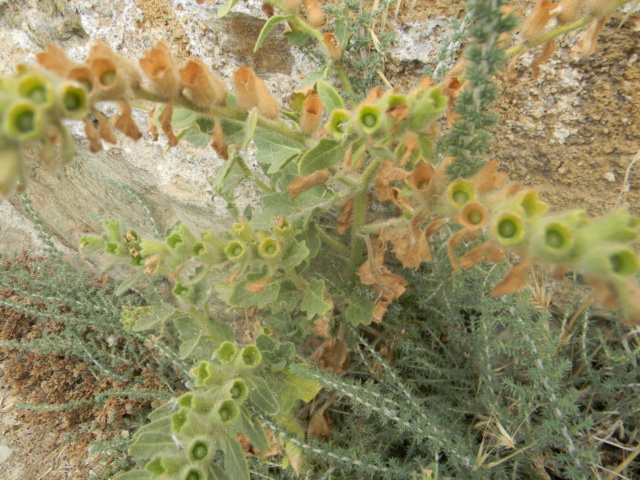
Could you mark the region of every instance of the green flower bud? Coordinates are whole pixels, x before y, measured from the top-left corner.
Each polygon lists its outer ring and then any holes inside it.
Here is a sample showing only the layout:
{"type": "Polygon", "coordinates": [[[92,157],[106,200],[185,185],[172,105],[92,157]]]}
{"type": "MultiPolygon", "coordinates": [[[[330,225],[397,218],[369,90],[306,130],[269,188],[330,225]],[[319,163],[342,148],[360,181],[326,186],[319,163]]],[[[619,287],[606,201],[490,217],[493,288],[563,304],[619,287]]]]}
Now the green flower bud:
{"type": "Polygon", "coordinates": [[[181,256],[189,256],[193,247],[196,242],[195,239],[187,227],[181,224],[179,224],[172,229],[170,234],[166,239],[166,243],[170,250],[181,256]]]}
{"type": "Polygon", "coordinates": [[[254,368],[258,366],[262,360],[262,356],[259,349],[254,345],[249,345],[244,347],[240,355],[240,359],[243,366],[250,368],[254,368]]]}
{"type": "Polygon", "coordinates": [[[624,281],[635,275],[639,269],[639,262],[635,252],[631,249],[618,246],[614,244],[605,244],[589,250],[580,259],[580,263],[588,273],[602,277],[609,280],[624,281]]]}
{"type": "Polygon", "coordinates": [[[498,241],[503,245],[508,246],[518,244],[523,240],[525,232],[524,222],[519,215],[509,212],[505,212],[500,215],[493,225],[492,231],[498,241]]]}
{"type": "Polygon", "coordinates": [[[229,399],[218,403],[216,408],[216,412],[218,421],[224,424],[230,424],[234,422],[238,419],[240,411],[238,405],[233,400],[229,399]]]}
{"type": "Polygon", "coordinates": [[[89,113],[89,107],[86,89],[72,82],[63,82],[58,89],[58,101],[60,110],[65,118],[76,119],[82,119],[89,113]]]}
{"type": "Polygon", "coordinates": [[[436,87],[418,95],[413,104],[409,118],[410,128],[415,131],[420,131],[424,129],[436,118],[444,112],[448,101],[447,97],[443,96],[440,88],[436,87]]]}
{"type": "Polygon", "coordinates": [[[217,359],[223,364],[228,364],[234,361],[238,353],[238,349],[235,343],[227,341],[224,341],[220,346],[214,353],[217,359]]]}
{"type": "Polygon", "coordinates": [[[239,404],[241,404],[245,401],[249,394],[248,388],[246,384],[242,379],[239,378],[227,383],[226,388],[232,400],[239,404]]]}
{"type": "Polygon", "coordinates": [[[564,216],[557,216],[550,219],[545,219],[544,221],[535,223],[531,228],[532,233],[531,248],[531,253],[537,258],[548,261],[555,262],[566,260],[572,251],[575,244],[573,229],[569,223],[562,221],[564,216]]]}
{"type": "Polygon", "coordinates": [[[537,217],[543,215],[548,210],[549,206],[544,202],[538,200],[538,191],[530,189],[520,192],[516,197],[516,204],[520,207],[527,218],[537,217]]]}
{"type": "Polygon", "coordinates": [[[187,419],[187,414],[189,410],[182,407],[177,413],[171,415],[171,419],[172,431],[175,433],[180,433],[181,430],[187,422],[188,418],[187,419]]]}
{"type": "Polygon", "coordinates": [[[638,237],[640,233],[638,229],[640,222],[640,218],[630,215],[626,207],[622,207],[611,214],[594,222],[583,229],[583,235],[589,237],[592,241],[596,240],[625,243],[629,243],[635,241],[638,237]]]}
{"type": "Polygon", "coordinates": [[[48,79],[41,75],[32,73],[23,76],[18,79],[18,94],[23,97],[29,100],[43,110],[47,110],[51,108],[55,101],[55,97],[52,83],[48,79]]]}
{"type": "Polygon", "coordinates": [[[4,113],[3,130],[5,136],[12,140],[21,141],[27,141],[36,138],[42,133],[44,126],[43,116],[41,111],[33,102],[26,100],[20,100],[10,105],[4,113]]]}
{"type": "Polygon", "coordinates": [[[195,379],[195,386],[197,387],[215,384],[220,384],[226,381],[226,376],[218,367],[207,361],[201,361],[199,364],[191,369],[190,373],[195,379]]]}
{"type": "Polygon", "coordinates": [[[349,129],[349,123],[351,119],[351,115],[348,111],[341,109],[336,109],[331,112],[330,121],[325,125],[325,129],[335,137],[333,138],[339,139],[343,138],[348,133],[349,129]]]}
{"type": "Polygon", "coordinates": [[[215,452],[215,448],[213,443],[209,439],[205,437],[200,437],[193,440],[187,450],[187,455],[188,459],[192,462],[196,462],[205,463],[212,457],[215,452]]]}
{"type": "Polygon", "coordinates": [[[226,261],[226,257],[224,251],[225,243],[209,232],[205,232],[201,234],[202,241],[195,243],[192,249],[192,256],[199,259],[203,263],[213,265],[226,261]]]}
{"type": "Polygon", "coordinates": [[[359,109],[356,119],[356,123],[366,134],[370,135],[374,133],[382,126],[383,120],[383,116],[380,108],[376,105],[364,104],[359,109]]]}
{"type": "Polygon", "coordinates": [[[162,457],[155,457],[154,459],[148,462],[145,466],[145,470],[151,474],[155,477],[158,477],[166,473],[166,471],[162,464],[162,457]]]}
{"type": "Polygon", "coordinates": [[[237,222],[232,225],[232,234],[242,241],[248,244],[253,244],[257,241],[256,236],[246,220],[242,222],[237,222]]]}
{"type": "Polygon", "coordinates": [[[457,179],[449,185],[447,192],[447,196],[451,204],[458,209],[462,208],[467,202],[475,201],[475,186],[473,183],[463,179],[457,179]]]}
{"type": "Polygon", "coordinates": [[[235,240],[228,243],[225,249],[225,253],[228,259],[235,262],[246,260],[249,258],[249,254],[248,250],[243,242],[235,240]]]}

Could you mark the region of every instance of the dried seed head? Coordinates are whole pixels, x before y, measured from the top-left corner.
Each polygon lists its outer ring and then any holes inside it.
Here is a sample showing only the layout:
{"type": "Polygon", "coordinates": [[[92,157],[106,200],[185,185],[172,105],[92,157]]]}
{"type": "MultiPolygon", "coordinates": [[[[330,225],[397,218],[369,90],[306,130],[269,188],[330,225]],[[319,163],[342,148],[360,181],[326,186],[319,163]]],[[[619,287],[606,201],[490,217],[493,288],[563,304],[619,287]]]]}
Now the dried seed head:
{"type": "Polygon", "coordinates": [[[562,0],[560,4],[561,10],[560,14],[558,16],[558,23],[563,24],[569,23],[573,21],[577,18],[579,12],[579,8],[583,1],[584,0],[562,0]]]}
{"type": "Polygon", "coordinates": [[[147,77],[151,80],[155,92],[166,98],[171,98],[179,94],[181,86],[180,81],[180,74],[171,56],[168,46],[164,41],[160,41],[155,47],[146,51],[145,56],[139,62],[141,68],[147,77]]]}
{"type": "Polygon", "coordinates": [[[268,90],[262,79],[257,76],[254,76],[255,89],[257,102],[258,111],[266,118],[274,120],[278,118],[279,112],[279,105],[268,90]]]}
{"type": "Polygon", "coordinates": [[[316,132],[319,128],[322,117],[323,109],[323,105],[320,99],[317,95],[310,95],[305,100],[303,104],[302,114],[300,120],[301,130],[306,134],[310,135],[316,132]]]}
{"type": "Polygon", "coordinates": [[[321,28],[324,24],[324,12],[321,6],[320,7],[317,0],[305,0],[305,4],[307,8],[307,17],[310,24],[316,28],[321,28]]]}
{"type": "Polygon", "coordinates": [[[255,80],[255,74],[252,68],[241,67],[234,73],[233,80],[239,107],[244,110],[249,110],[257,106],[258,102],[257,98],[255,80]]]}
{"type": "Polygon", "coordinates": [[[226,90],[223,82],[212,73],[200,59],[195,59],[189,61],[185,67],[180,72],[182,85],[188,89],[191,95],[192,100],[198,105],[204,107],[212,105],[224,105],[226,98],[226,90]]]}
{"type": "Polygon", "coordinates": [[[98,41],[91,49],[86,61],[96,76],[98,81],[98,88],[97,95],[104,100],[116,100],[121,99],[126,95],[130,88],[136,88],[140,82],[140,75],[136,68],[127,61],[116,54],[102,41],[98,41]]]}
{"type": "Polygon", "coordinates": [[[334,34],[326,32],[323,36],[323,42],[327,49],[327,52],[330,58],[335,59],[339,59],[342,54],[340,46],[337,38],[334,34]]]}
{"type": "Polygon", "coordinates": [[[300,0],[283,0],[283,3],[285,7],[286,8],[293,13],[297,13],[299,9],[300,5],[300,0]]]}

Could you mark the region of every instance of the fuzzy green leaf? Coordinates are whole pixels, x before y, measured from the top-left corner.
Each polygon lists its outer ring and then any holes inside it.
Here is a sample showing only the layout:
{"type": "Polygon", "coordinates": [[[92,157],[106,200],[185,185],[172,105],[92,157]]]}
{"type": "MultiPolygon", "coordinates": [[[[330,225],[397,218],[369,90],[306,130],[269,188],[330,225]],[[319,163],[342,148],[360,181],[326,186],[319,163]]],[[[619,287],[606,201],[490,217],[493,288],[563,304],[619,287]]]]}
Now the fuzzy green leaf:
{"type": "Polygon", "coordinates": [[[244,405],[241,409],[242,432],[247,436],[257,450],[264,452],[270,450],[268,438],[257,416],[251,414],[244,405]]]}
{"type": "Polygon", "coordinates": [[[258,119],[258,111],[255,107],[249,111],[249,112],[245,121],[245,129],[243,141],[242,140],[241,150],[245,150],[253,138],[255,133],[258,119]]]}
{"type": "Polygon", "coordinates": [[[307,318],[310,320],[316,316],[322,316],[332,308],[332,302],[329,300],[325,300],[323,291],[325,287],[324,280],[318,279],[312,279],[309,284],[309,288],[301,303],[300,308],[303,311],[307,313],[307,318]]]}
{"type": "Polygon", "coordinates": [[[146,459],[162,453],[175,453],[178,451],[176,445],[173,440],[170,425],[166,427],[166,432],[154,432],[144,433],[138,436],[135,442],[129,447],[129,454],[139,459],[146,459]]]}
{"type": "Polygon", "coordinates": [[[241,144],[244,138],[244,133],[245,125],[243,122],[222,117],[219,119],[223,132],[226,143],[230,145],[235,144],[241,144]]]}
{"type": "Polygon", "coordinates": [[[295,15],[274,15],[265,23],[261,31],[257,40],[254,48],[254,52],[257,52],[261,46],[268,36],[278,24],[287,20],[293,17],[295,15]]]}
{"type": "Polygon", "coordinates": [[[370,325],[374,308],[374,304],[372,301],[365,299],[356,297],[350,299],[350,303],[345,312],[345,320],[354,327],[358,327],[360,325],[370,325]]]}
{"type": "Polygon", "coordinates": [[[338,92],[327,82],[323,80],[318,80],[316,84],[318,94],[324,106],[325,110],[329,113],[336,109],[344,109],[345,105],[343,100],[340,96],[338,92]]]}
{"type": "Polygon", "coordinates": [[[232,8],[237,4],[239,0],[229,0],[229,1],[222,5],[218,10],[218,17],[221,18],[227,15],[231,9],[232,8]]]}
{"type": "Polygon", "coordinates": [[[299,175],[304,176],[308,175],[316,171],[331,167],[344,158],[347,148],[344,144],[332,139],[328,139],[324,138],[314,147],[306,152],[301,158],[298,165],[298,169],[299,175]]]}
{"type": "Polygon", "coordinates": [[[227,434],[221,432],[221,435],[224,440],[224,467],[227,473],[235,480],[250,480],[250,475],[243,449],[239,442],[234,438],[227,434]]]}
{"type": "Polygon", "coordinates": [[[289,45],[293,45],[303,47],[307,44],[312,37],[307,33],[303,31],[299,30],[284,32],[284,36],[287,38],[289,45]]]}
{"type": "Polygon", "coordinates": [[[151,480],[153,477],[147,470],[139,470],[134,470],[118,474],[114,478],[113,476],[113,480],[151,480]]]}
{"type": "Polygon", "coordinates": [[[213,480],[232,480],[227,473],[221,466],[216,463],[212,463],[209,468],[210,468],[210,472],[213,476],[213,480]]]}
{"type": "Polygon", "coordinates": [[[277,298],[281,283],[280,281],[275,280],[266,285],[261,293],[252,293],[246,290],[245,286],[252,281],[259,279],[257,278],[241,282],[236,285],[229,299],[229,304],[234,307],[247,308],[251,306],[256,306],[259,308],[264,308],[271,304],[277,298]]]}
{"type": "Polygon", "coordinates": [[[275,132],[261,131],[255,134],[253,139],[257,149],[256,159],[262,164],[269,166],[266,174],[272,174],[280,169],[292,158],[302,152],[299,144],[275,132]]]}
{"type": "Polygon", "coordinates": [[[135,285],[145,275],[143,271],[139,271],[134,275],[121,283],[116,290],[115,293],[116,296],[120,296],[135,285]]]}
{"type": "Polygon", "coordinates": [[[205,331],[198,321],[190,316],[182,316],[173,321],[178,330],[181,342],[178,353],[181,359],[191,358],[198,359],[206,359],[210,358],[211,354],[218,346],[220,342],[215,341],[211,336],[207,336],[205,331]]]}
{"type": "Polygon", "coordinates": [[[267,414],[272,415],[278,412],[279,408],[278,403],[265,380],[260,377],[254,376],[247,379],[251,385],[251,389],[249,398],[251,402],[267,414]]]}
{"type": "Polygon", "coordinates": [[[294,243],[291,248],[287,251],[286,257],[284,261],[285,266],[289,268],[294,268],[301,264],[304,260],[308,258],[310,253],[306,246],[305,241],[294,243]]]}
{"type": "Polygon", "coordinates": [[[315,398],[321,387],[319,383],[315,380],[310,379],[298,374],[290,373],[286,379],[288,385],[295,387],[297,394],[297,398],[302,400],[305,402],[309,402],[315,398]]]}
{"type": "Polygon", "coordinates": [[[136,316],[131,326],[132,330],[137,332],[150,329],[160,324],[162,324],[182,313],[169,304],[159,304],[157,305],[153,305],[149,307],[147,312],[136,316]]]}
{"type": "Polygon", "coordinates": [[[191,128],[186,131],[183,138],[193,146],[197,148],[204,148],[208,145],[211,140],[211,134],[202,133],[199,129],[195,128],[191,128]]]}
{"type": "Polygon", "coordinates": [[[174,108],[172,112],[171,124],[172,128],[177,130],[181,130],[190,126],[194,124],[197,119],[199,114],[191,110],[186,109],[182,108],[174,108]]]}

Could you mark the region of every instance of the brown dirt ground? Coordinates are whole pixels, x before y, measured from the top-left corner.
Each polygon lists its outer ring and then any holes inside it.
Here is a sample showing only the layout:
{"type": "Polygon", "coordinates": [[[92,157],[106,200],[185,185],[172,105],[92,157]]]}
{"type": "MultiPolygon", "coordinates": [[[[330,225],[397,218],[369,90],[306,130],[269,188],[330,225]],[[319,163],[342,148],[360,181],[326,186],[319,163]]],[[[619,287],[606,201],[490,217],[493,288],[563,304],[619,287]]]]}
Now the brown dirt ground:
{"type": "MultiPolygon", "coordinates": [[[[524,67],[520,68],[523,79],[517,84],[502,81],[504,92],[497,106],[502,119],[493,143],[492,154],[514,180],[539,189],[551,205],[562,209],[584,207],[593,215],[610,211],[619,197],[623,178],[632,158],[640,148],[640,95],[640,61],[635,61],[640,54],[640,32],[633,30],[633,21],[618,30],[615,19],[604,29],[596,53],[580,60],[573,60],[568,52],[572,42],[562,43],[540,78],[527,80],[528,73],[524,67]],[[550,141],[560,119],[554,114],[542,114],[535,118],[526,113],[538,110],[553,98],[557,99],[566,95],[576,96],[574,120],[564,123],[573,133],[565,139],[565,144],[550,141]],[[582,80],[579,91],[562,81],[563,65],[578,73],[582,80]],[[523,117],[533,118],[526,129],[522,126],[523,117]]],[[[87,455],[86,446],[91,440],[117,437],[122,433],[120,424],[107,421],[125,406],[110,404],[96,410],[87,408],[68,412],[30,412],[14,407],[17,402],[63,402],[90,396],[109,387],[96,381],[86,366],[71,358],[56,356],[20,355],[15,350],[0,350],[0,428],[3,442],[19,452],[0,464],[0,479],[87,479],[90,473],[100,473],[103,457],[87,455]]],[[[147,23],[140,28],[161,28],[188,55],[188,38],[165,0],[135,0],[144,13],[147,23]]],[[[417,0],[414,10],[408,9],[413,0],[406,0],[400,11],[400,20],[404,23],[436,16],[460,16],[464,2],[460,0],[417,0]]],[[[15,312],[0,309],[2,324],[1,338],[6,339],[39,334],[43,327],[34,327],[31,320],[15,312]]],[[[631,171],[629,192],[622,200],[636,213],[640,212],[640,177],[631,171]]],[[[43,328],[57,328],[52,323],[43,328]]]]}

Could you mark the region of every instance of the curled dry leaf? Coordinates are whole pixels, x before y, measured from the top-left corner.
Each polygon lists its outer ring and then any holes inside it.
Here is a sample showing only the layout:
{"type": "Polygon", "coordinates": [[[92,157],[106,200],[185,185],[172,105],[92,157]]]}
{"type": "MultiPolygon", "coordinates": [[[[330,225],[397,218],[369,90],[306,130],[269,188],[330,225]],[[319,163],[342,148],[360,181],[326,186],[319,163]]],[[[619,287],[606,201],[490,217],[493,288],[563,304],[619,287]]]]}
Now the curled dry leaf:
{"type": "Polygon", "coordinates": [[[482,194],[498,188],[502,185],[509,175],[503,172],[497,172],[498,162],[494,159],[486,164],[483,168],[470,179],[471,182],[475,184],[475,189],[478,194],[482,194]]]}
{"type": "Polygon", "coordinates": [[[169,145],[173,147],[178,144],[178,140],[173,131],[171,124],[173,109],[172,103],[170,100],[166,105],[163,111],[158,118],[161,124],[162,129],[167,138],[169,145]]]}
{"type": "Polygon", "coordinates": [[[334,373],[341,373],[348,368],[350,361],[348,351],[348,347],[345,341],[337,337],[322,343],[311,356],[311,359],[324,370],[333,372],[334,373]]]}
{"type": "Polygon", "coordinates": [[[137,141],[142,137],[142,134],[138,128],[132,116],[132,111],[130,106],[126,100],[118,103],[120,113],[116,119],[114,124],[115,128],[130,138],[137,141]]]}
{"type": "Polygon", "coordinates": [[[91,111],[95,116],[98,120],[99,124],[99,135],[101,139],[113,144],[117,144],[117,139],[110,126],[107,117],[103,113],[96,109],[92,107],[91,111]]]}
{"type": "Polygon", "coordinates": [[[432,260],[430,247],[426,239],[426,235],[417,226],[412,224],[400,229],[388,230],[381,230],[379,233],[380,238],[391,243],[393,247],[392,251],[402,263],[403,267],[416,269],[419,268],[422,262],[428,262],[432,260]]]}
{"type": "Polygon", "coordinates": [[[62,49],[53,44],[47,44],[47,51],[36,54],[36,59],[39,64],[46,69],[51,71],[61,76],[66,77],[69,71],[80,65],[68,58],[62,49]]]}
{"type": "Polygon", "coordinates": [[[319,317],[315,319],[313,328],[311,328],[311,332],[317,335],[327,339],[331,338],[329,331],[330,323],[329,319],[323,317],[319,317]]]}
{"type": "Polygon", "coordinates": [[[533,265],[533,260],[527,256],[526,258],[516,265],[490,293],[493,296],[498,296],[514,292],[524,287],[526,283],[527,276],[533,265]]]}
{"type": "Polygon", "coordinates": [[[572,51],[577,52],[580,57],[593,54],[595,52],[597,44],[597,39],[601,31],[608,20],[608,16],[600,19],[594,19],[587,30],[583,33],[579,42],[572,49],[572,51]]]}
{"type": "Polygon", "coordinates": [[[408,177],[410,173],[402,168],[397,167],[393,161],[382,161],[375,180],[375,189],[379,201],[395,200],[397,196],[397,190],[391,186],[392,183],[402,181],[408,177]]]}
{"type": "Polygon", "coordinates": [[[87,116],[83,120],[85,127],[85,134],[90,143],[90,152],[95,153],[101,151],[103,147],[100,139],[100,135],[93,124],[93,123],[87,116]]]}
{"type": "Polygon", "coordinates": [[[342,235],[349,231],[351,227],[353,222],[354,208],[354,196],[350,196],[341,206],[341,214],[337,220],[338,224],[337,228],[337,232],[342,235]]]}
{"type": "Polygon", "coordinates": [[[365,285],[372,285],[378,294],[374,307],[373,315],[371,320],[377,323],[381,322],[383,317],[386,312],[388,307],[392,302],[403,294],[408,284],[406,280],[399,276],[392,273],[383,265],[384,249],[382,242],[378,239],[369,254],[369,259],[358,269],[357,273],[360,278],[361,283],[365,285]]]}
{"type": "Polygon", "coordinates": [[[533,71],[533,78],[537,78],[540,74],[540,69],[539,67],[542,63],[550,58],[555,50],[555,40],[550,40],[545,43],[542,53],[537,57],[535,59],[532,63],[531,67],[533,71]]]}
{"type": "Polygon", "coordinates": [[[224,160],[228,160],[229,156],[227,144],[225,140],[221,124],[217,117],[213,117],[214,122],[214,126],[212,146],[217,154],[223,158],[224,160]]]}
{"type": "Polygon", "coordinates": [[[533,11],[524,21],[520,29],[520,35],[526,40],[532,40],[538,37],[542,32],[550,20],[561,13],[561,10],[558,5],[552,4],[550,0],[538,0],[533,11]]]}
{"type": "Polygon", "coordinates": [[[326,182],[330,175],[329,169],[323,169],[306,176],[296,176],[295,180],[286,188],[291,194],[291,200],[293,200],[302,193],[314,187],[322,184],[326,182]]]}

